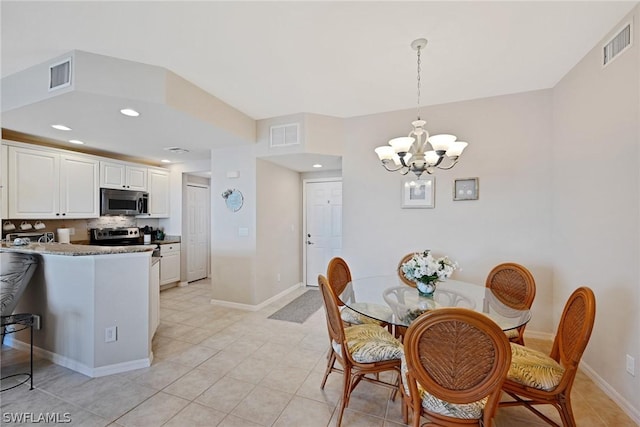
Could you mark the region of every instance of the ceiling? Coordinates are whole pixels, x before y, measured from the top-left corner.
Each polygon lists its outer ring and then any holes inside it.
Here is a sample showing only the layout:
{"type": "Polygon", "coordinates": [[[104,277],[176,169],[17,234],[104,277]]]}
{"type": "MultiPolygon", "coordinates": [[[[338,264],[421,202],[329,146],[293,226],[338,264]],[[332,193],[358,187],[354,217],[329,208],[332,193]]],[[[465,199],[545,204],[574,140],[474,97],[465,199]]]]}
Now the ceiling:
{"type": "MultiPolygon", "coordinates": [[[[423,36],[430,41],[422,56],[421,105],[431,105],[552,87],[638,3],[605,1],[421,2],[272,2],[156,1],[120,2],[79,1],[71,2],[1,1],[1,69],[3,78],[76,49],[166,68],[256,120],[304,112],[341,117],[350,117],[416,107],[416,53],[409,47],[412,40],[423,36]]],[[[146,119],[124,125],[105,119],[97,105],[107,106],[115,100],[75,95],[2,113],[2,127],[63,142],[68,138],[84,139],[88,147],[158,161],[164,157],[176,162],[200,158],[217,144],[216,131],[178,112],[156,111],[150,106],[146,119]],[[83,134],[70,136],[50,128],[51,120],[77,122],[82,116],[83,134]],[[184,157],[169,157],[163,147],[184,146],[192,151],[184,157]]],[[[308,170],[302,159],[312,164],[315,159],[301,156],[279,162],[296,170],[308,170]]],[[[339,159],[324,158],[335,163],[339,168],[339,159]]]]}

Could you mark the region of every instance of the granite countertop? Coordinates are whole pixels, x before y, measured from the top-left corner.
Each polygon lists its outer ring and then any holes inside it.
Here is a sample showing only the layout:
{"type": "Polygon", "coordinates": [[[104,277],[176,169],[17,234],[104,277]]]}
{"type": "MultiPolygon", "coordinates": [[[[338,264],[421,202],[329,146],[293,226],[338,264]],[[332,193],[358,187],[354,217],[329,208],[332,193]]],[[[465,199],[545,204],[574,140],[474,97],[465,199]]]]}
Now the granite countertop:
{"type": "Polygon", "coordinates": [[[162,240],[153,240],[152,239],[151,244],[163,245],[161,244],[173,244],[182,242],[180,236],[164,236],[166,237],[162,240]]]}
{"type": "Polygon", "coordinates": [[[101,255],[144,252],[149,252],[153,251],[154,247],[146,245],[110,246],[81,245],[77,244],[43,243],[31,243],[27,245],[15,246],[2,241],[0,244],[0,251],[4,251],[25,253],[48,254],[70,256],[82,256],[101,255]]]}

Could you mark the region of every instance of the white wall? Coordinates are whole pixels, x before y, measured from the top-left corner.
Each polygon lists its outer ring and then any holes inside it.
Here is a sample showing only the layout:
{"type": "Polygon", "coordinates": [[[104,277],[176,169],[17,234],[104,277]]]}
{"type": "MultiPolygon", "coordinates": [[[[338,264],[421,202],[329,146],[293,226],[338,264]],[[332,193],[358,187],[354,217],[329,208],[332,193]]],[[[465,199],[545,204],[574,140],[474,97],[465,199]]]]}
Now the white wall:
{"type": "Polygon", "coordinates": [[[373,150],[393,137],[408,134],[415,110],[400,111],[355,118],[346,120],[347,141],[343,161],[343,254],[350,266],[354,277],[391,273],[405,253],[427,249],[448,255],[459,263],[462,270],[455,273],[454,277],[484,285],[485,278],[494,265],[504,262],[515,262],[525,265],[535,277],[538,291],[533,307],[533,318],[528,329],[547,332],[552,331],[552,290],[551,223],[551,92],[547,90],[449,104],[423,109],[422,116],[431,134],[451,133],[470,143],[458,165],[448,171],[438,171],[435,175],[435,209],[400,209],[402,180],[415,178],[385,171],[373,150]],[[479,177],[480,196],[478,201],[452,201],[453,179],[479,177]]]}
{"type": "MultiPolygon", "coordinates": [[[[597,301],[596,321],[591,339],[583,358],[590,368],[618,394],[635,407],[636,419],[640,421],[640,293],[639,288],[640,202],[640,37],[637,25],[640,21],[640,6],[623,23],[635,19],[633,46],[603,69],[601,65],[602,46],[598,44],[553,90],[554,143],[552,152],[554,161],[552,194],[554,207],[552,244],[554,264],[554,326],[558,320],[565,302],[575,288],[584,285],[593,288],[597,301]],[[627,353],[635,357],[636,377],[625,372],[625,360],[627,353]]],[[[608,38],[621,29],[616,26],[608,38]]]]}

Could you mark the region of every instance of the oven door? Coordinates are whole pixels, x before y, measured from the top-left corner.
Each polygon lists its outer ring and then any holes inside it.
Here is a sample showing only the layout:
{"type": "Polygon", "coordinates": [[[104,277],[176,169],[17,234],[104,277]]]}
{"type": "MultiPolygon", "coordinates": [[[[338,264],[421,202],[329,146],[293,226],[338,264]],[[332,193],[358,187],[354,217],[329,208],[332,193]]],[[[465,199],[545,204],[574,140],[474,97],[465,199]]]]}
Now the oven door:
{"type": "Polygon", "coordinates": [[[123,215],[132,216],[139,215],[143,209],[142,203],[143,197],[145,193],[136,191],[105,189],[101,189],[101,215],[123,215]]]}

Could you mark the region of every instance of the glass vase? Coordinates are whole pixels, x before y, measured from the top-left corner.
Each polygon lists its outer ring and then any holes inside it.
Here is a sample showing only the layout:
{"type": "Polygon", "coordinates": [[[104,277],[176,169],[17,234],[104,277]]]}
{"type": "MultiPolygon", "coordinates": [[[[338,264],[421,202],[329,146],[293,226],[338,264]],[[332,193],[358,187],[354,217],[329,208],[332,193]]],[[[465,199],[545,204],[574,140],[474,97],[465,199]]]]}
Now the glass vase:
{"type": "Polygon", "coordinates": [[[423,282],[417,281],[416,284],[419,296],[423,297],[432,298],[436,289],[436,283],[435,281],[429,282],[423,282]]]}

